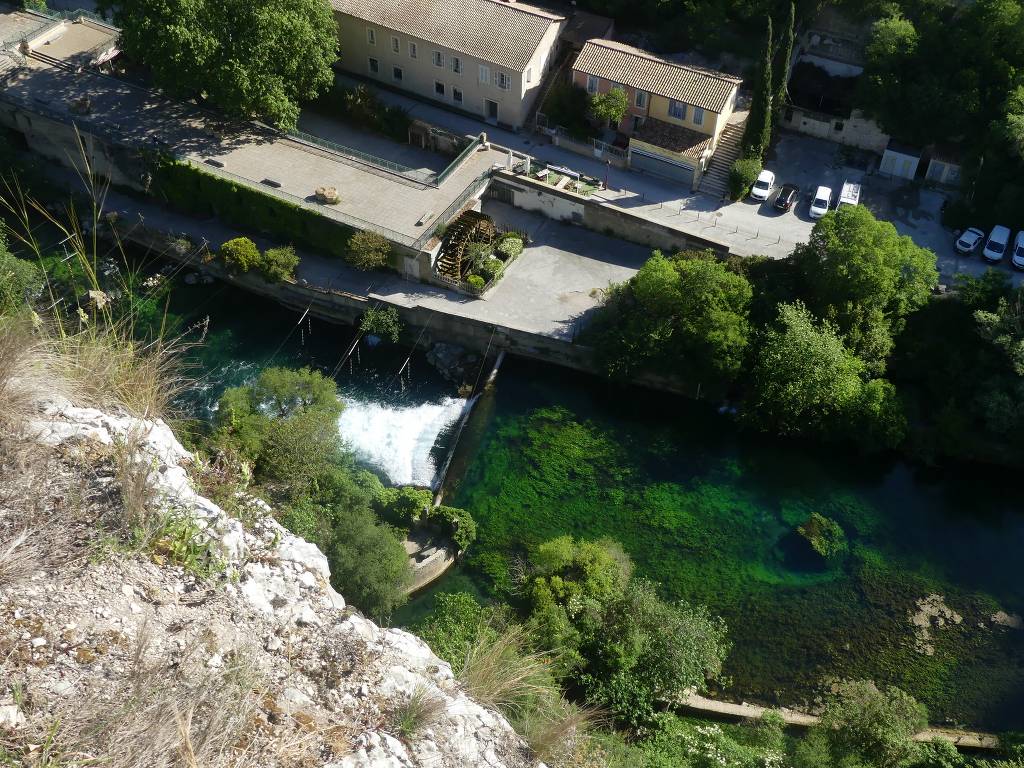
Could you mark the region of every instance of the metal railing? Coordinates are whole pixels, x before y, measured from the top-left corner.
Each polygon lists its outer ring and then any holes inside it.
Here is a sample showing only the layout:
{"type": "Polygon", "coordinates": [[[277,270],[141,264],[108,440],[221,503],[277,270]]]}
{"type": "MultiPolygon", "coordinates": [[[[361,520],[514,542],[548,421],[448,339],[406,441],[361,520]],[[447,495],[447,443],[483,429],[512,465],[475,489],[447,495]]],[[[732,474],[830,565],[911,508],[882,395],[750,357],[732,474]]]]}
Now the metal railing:
{"type": "Polygon", "coordinates": [[[287,131],[285,135],[323,148],[328,150],[392,172],[423,184],[433,184],[434,175],[358,150],[296,129],[287,131]]]}
{"type": "Polygon", "coordinates": [[[445,181],[451,174],[455,172],[470,155],[477,150],[482,143],[482,135],[477,135],[467,147],[463,149],[449,165],[435,176],[435,184],[439,185],[445,181]]]}
{"type": "Polygon", "coordinates": [[[442,213],[427,224],[427,229],[413,243],[412,247],[418,250],[422,250],[426,244],[433,236],[438,226],[446,225],[465,204],[485,188],[490,180],[492,169],[488,169],[474,179],[466,188],[442,213]]]}

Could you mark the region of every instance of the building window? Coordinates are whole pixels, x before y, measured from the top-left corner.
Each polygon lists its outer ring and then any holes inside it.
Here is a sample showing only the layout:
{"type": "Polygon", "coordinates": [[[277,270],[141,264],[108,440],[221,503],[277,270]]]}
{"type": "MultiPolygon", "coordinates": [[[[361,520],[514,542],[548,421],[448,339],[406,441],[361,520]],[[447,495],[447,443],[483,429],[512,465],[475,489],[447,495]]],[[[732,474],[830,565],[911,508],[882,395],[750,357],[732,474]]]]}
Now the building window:
{"type": "Polygon", "coordinates": [[[646,108],[647,102],[647,92],[642,90],[637,90],[635,96],[635,106],[642,109],[646,108]]]}
{"type": "Polygon", "coordinates": [[[375,30],[371,28],[367,28],[367,42],[371,45],[375,45],[376,41],[375,34],[375,30]]]}
{"type": "Polygon", "coordinates": [[[462,90],[456,87],[452,87],[452,98],[454,102],[462,104],[463,100],[463,95],[462,90]]]}
{"type": "Polygon", "coordinates": [[[633,118],[632,130],[637,131],[642,126],[644,121],[644,116],[634,115],[633,118]]]}
{"type": "Polygon", "coordinates": [[[398,37],[392,35],[391,40],[391,45],[393,53],[400,53],[400,42],[398,37]]]}
{"type": "Polygon", "coordinates": [[[681,120],[685,120],[687,112],[687,104],[673,100],[670,100],[669,105],[669,116],[681,120]]]}
{"type": "Polygon", "coordinates": [[[592,75],[587,75],[587,84],[586,89],[588,93],[593,94],[597,93],[599,85],[599,78],[592,75]]]}
{"type": "Polygon", "coordinates": [[[496,74],[497,80],[497,84],[500,89],[507,90],[511,90],[511,78],[507,73],[500,71],[496,74]]]}
{"type": "Polygon", "coordinates": [[[417,59],[417,44],[410,41],[408,45],[409,47],[409,57],[413,59],[417,59]]]}
{"type": "Polygon", "coordinates": [[[376,58],[370,57],[368,60],[368,66],[370,74],[379,74],[379,63],[376,58]]]}
{"type": "Polygon", "coordinates": [[[694,107],[692,119],[694,124],[699,126],[703,124],[704,114],[704,109],[699,107],[694,107]]]}
{"type": "Polygon", "coordinates": [[[844,122],[842,121],[836,121],[834,127],[836,132],[842,132],[844,128],[844,122]]]}
{"type": "Polygon", "coordinates": [[[439,81],[435,81],[435,95],[442,97],[445,95],[445,85],[439,81]]]}
{"type": "Polygon", "coordinates": [[[457,74],[462,74],[461,58],[454,56],[451,59],[451,63],[452,71],[457,74]]]}
{"type": "Polygon", "coordinates": [[[525,75],[525,82],[528,84],[532,83],[532,68],[527,68],[525,75]]]}
{"type": "Polygon", "coordinates": [[[395,66],[393,69],[393,79],[396,81],[403,81],[403,71],[401,67],[395,66]]]}
{"type": "Polygon", "coordinates": [[[440,67],[444,67],[444,58],[443,54],[439,51],[433,51],[433,61],[435,66],[440,67]]]}
{"type": "Polygon", "coordinates": [[[479,69],[479,82],[482,84],[490,84],[490,72],[489,67],[480,64],[479,69]]]}

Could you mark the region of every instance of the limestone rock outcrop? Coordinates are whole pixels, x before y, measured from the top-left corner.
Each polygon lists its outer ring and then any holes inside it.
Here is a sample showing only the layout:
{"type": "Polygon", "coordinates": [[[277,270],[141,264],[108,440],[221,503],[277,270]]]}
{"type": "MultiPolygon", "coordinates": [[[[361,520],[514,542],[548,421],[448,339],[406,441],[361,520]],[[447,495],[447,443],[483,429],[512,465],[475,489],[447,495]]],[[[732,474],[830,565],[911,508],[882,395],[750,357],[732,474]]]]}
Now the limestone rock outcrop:
{"type": "MultiPolygon", "coordinates": [[[[331,586],[327,559],[319,549],[279,526],[262,503],[251,503],[242,523],[196,491],[190,479],[191,457],[165,423],[106,413],[58,399],[45,405],[27,426],[30,436],[56,457],[49,508],[57,511],[70,495],[62,483],[86,466],[93,473],[79,484],[82,516],[102,515],[114,501],[112,471],[89,457],[120,446],[131,446],[133,460],[149,470],[149,482],[157,504],[175,519],[188,520],[214,557],[204,577],[154,548],[133,552],[112,550],[52,566],[43,561],[14,582],[0,578],[0,734],[12,739],[56,727],[57,740],[76,745],[76,730],[101,725],[110,731],[109,749],[154,749],[150,765],[176,765],[165,752],[188,732],[188,749],[206,749],[210,765],[410,768],[414,766],[516,768],[537,765],[504,717],[469,699],[450,669],[420,639],[404,631],[379,627],[350,606],[331,586]],[[410,701],[432,702],[409,724],[410,701]],[[230,744],[215,742],[221,732],[231,734],[230,744]],[[231,754],[241,751],[245,759],[231,763],[231,754]],[[213,723],[204,731],[194,723],[213,723]]],[[[0,492],[0,547],[17,536],[0,492]]]]}

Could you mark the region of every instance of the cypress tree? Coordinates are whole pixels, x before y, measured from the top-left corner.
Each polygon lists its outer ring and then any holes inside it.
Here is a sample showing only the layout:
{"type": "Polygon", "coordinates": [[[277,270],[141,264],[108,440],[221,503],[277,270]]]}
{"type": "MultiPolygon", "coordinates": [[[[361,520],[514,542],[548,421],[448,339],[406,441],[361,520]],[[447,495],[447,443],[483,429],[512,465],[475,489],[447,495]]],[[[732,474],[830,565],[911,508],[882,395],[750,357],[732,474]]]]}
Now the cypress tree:
{"type": "Polygon", "coordinates": [[[744,134],[744,156],[752,158],[762,158],[765,150],[770,142],[771,132],[772,72],[772,38],[773,40],[772,23],[770,16],[767,18],[766,37],[763,60],[756,79],[750,110],[744,134]]]}
{"type": "Polygon", "coordinates": [[[795,12],[795,2],[791,2],[787,22],[784,28],[773,70],[774,78],[773,97],[776,112],[786,103],[786,99],[789,70],[789,66],[794,44],[795,12]]]}

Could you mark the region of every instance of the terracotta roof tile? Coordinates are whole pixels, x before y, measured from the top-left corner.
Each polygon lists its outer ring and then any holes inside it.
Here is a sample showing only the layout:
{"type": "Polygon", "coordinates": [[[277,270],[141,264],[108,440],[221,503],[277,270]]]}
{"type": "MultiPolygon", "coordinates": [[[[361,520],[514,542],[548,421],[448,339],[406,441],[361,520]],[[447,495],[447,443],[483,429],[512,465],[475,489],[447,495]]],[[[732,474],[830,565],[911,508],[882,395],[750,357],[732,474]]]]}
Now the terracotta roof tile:
{"type": "Polygon", "coordinates": [[[630,86],[718,113],[723,111],[733,90],[742,82],[741,78],[717,71],[671,62],[640,49],[610,40],[590,40],[583,47],[572,69],[615,82],[630,86]]]}
{"type": "Polygon", "coordinates": [[[514,71],[523,72],[551,25],[561,23],[565,18],[539,8],[516,2],[504,2],[500,0],[331,0],[333,8],[337,11],[366,21],[372,24],[425,40],[514,71]]]}
{"type": "Polygon", "coordinates": [[[712,142],[712,136],[652,118],[648,118],[633,135],[640,141],[672,151],[690,159],[699,161],[706,150],[710,149],[712,142]]]}

